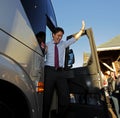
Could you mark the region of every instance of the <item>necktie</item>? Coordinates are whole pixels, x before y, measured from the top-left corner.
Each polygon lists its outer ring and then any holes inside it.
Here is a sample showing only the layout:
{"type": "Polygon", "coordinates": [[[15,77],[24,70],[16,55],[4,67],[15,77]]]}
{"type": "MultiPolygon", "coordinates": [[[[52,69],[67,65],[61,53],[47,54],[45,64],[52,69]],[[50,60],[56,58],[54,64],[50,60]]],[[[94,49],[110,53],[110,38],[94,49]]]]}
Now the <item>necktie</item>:
{"type": "Polygon", "coordinates": [[[57,44],[56,43],[54,48],[56,50],[54,51],[55,53],[54,57],[55,56],[54,60],[55,66],[55,68],[58,68],[59,66],[59,57],[57,44]]]}

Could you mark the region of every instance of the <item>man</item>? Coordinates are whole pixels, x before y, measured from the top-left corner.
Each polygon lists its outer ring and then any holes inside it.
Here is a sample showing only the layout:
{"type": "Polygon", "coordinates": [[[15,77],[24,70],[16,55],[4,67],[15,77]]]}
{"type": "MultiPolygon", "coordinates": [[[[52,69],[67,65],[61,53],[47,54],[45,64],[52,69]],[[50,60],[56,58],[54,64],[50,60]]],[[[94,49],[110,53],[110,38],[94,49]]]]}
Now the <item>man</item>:
{"type": "Polygon", "coordinates": [[[70,45],[76,42],[81,36],[84,32],[85,28],[85,23],[86,22],[82,21],[82,26],[81,30],[77,33],[72,35],[72,38],[66,41],[62,41],[63,33],[64,35],[64,30],[62,28],[58,27],[55,28],[52,34],[53,40],[45,45],[47,45],[46,57],[45,68],[45,86],[43,108],[43,118],[49,118],[49,112],[51,104],[53,94],[54,90],[54,88],[56,88],[58,95],[58,111],[59,117],[63,118],[64,115],[69,103],[69,91],[67,81],[62,73],[63,73],[64,63],[65,53],[65,49],[70,45]],[[57,53],[57,54],[54,53],[58,52],[57,53]],[[55,51],[56,50],[58,51],[55,51]]]}
{"type": "Polygon", "coordinates": [[[115,72],[110,72],[110,76],[112,77],[108,78],[108,88],[111,99],[112,100],[114,105],[113,106],[115,109],[115,113],[116,111],[117,118],[120,118],[119,107],[119,92],[116,88],[116,82],[117,78],[115,74],[115,72]]]}
{"type": "Polygon", "coordinates": [[[36,37],[38,41],[38,42],[43,53],[44,55],[46,47],[45,43],[45,39],[46,37],[45,32],[42,31],[40,32],[37,34],[36,33],[36,37]]]}
{"type": "Polygon", "coordinates": [[[118,73],[116,82],[116,86],[120,93],[120,70],[118,70],[118,73]]]}

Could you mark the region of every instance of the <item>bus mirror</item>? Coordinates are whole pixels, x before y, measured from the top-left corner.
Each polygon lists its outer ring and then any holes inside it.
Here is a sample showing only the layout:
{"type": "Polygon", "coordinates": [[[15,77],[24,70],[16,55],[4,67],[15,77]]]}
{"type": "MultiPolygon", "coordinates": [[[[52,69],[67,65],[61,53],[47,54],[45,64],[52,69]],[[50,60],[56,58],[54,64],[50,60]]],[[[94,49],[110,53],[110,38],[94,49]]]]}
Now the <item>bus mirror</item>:
{"type": "Polygon", "coordinates": [[[75,61],[74,54],[72,49],[70,49],[68,55],[68,67],[72,67],[72,65],[73,65],[75,61]]]}

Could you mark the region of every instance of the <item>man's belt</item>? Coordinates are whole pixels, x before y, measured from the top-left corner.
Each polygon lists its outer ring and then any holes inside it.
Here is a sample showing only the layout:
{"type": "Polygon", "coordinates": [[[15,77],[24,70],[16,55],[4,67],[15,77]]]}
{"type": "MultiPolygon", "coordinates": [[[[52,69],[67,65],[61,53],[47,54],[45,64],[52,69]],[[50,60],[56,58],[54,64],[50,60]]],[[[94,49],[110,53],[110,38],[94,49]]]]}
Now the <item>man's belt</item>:
{"type": "Polygon", "coordinates": [[[58,67],[58,68],[51,66],[45,66],[45,68],[57,71],[63,71],[65,69],[62,67],[58,67]]]}

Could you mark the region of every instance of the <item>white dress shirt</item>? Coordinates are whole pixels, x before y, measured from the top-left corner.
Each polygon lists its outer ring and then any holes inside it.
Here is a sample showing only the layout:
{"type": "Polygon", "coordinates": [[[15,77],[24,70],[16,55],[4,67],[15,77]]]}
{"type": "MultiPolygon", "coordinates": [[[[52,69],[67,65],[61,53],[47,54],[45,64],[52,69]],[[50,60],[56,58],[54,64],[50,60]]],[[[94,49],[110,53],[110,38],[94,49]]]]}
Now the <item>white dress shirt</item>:
{"type": "MultiPolygon", "coordinates": [[[[65,53],[65,49],[76,41],[74,38],[71,38],[71,39],[64,41],[62,40],[57,44],[59,53],[59,65],[60,67],[64,67],[65,53]]],[[[49,42],[46,44],[48,48],[46,55],[46,58],[45,65],[49,66],[53,66],[54,68],[54,45],[55,45],[53,40],[50,42],[49,42]]]]}

